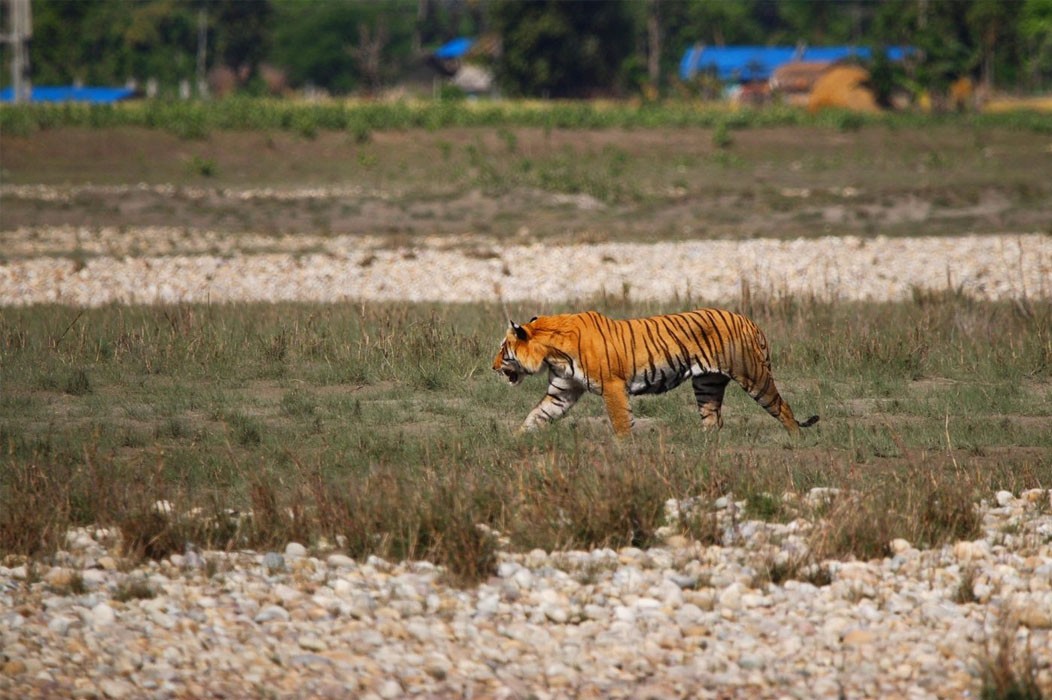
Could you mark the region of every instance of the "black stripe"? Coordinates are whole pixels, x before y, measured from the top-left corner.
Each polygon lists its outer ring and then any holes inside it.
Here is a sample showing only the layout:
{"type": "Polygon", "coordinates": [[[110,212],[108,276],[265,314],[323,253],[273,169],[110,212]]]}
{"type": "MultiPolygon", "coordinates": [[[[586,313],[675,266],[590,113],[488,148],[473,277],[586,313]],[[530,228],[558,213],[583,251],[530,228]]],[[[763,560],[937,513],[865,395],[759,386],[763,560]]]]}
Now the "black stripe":
{"type": "Polygon", "coordinates": [[[730,363],[725,363],[722,356],[726,357],[726,351],[728,338],[725,332],[725,321],[719,310],[710,308],[709,312],[712,319],[711,329],[712,333],[716,338],[715,362],[717,366],[725,367],[730,363]]]}
{"type": "Polygon", "coordinates": [[[663,366],[669,368],[672,364],[672,358],[668,346],[659,336],[660,334],[654,333],[654,327],[656,324],[653,319],[644,319],[646,326],[654,341],[656,347],[659,347],[665,359],[663,366]]]}
{"type": "MultiPolygon", "coordinates": [[[[684,336],[688,337],[696,349],[700,349],[700,343],[695,331],[694,325],[689,317],[683,314],[675,314],[670,316],[670,320],[680,329],[684,336]]],[[[695,352],[689,352],[693,364],[695,352]]]]}
{"type": "Polygon", "coordinates": [[[631,323],[627,322],[623,322],[624,331],[628,336],[630,340],[631,350],[631,358],[630,365],[632,372],[632,376],[630,381],[634,382],[638,374],[639,364],[637,361],[636,338],[636,333],[631,323]]]}
{"type": "Polygon", "coordinates": [[[612,373],[611,350],[611,342],[610,334],[604,331],[599,322],[599,319],[609,322],[605,317],[599,316],[599,318],[595,320],[597,334],[603,339],[603,346],[606,356],[606,365],[607,371],[612,373]]]}
{"type": "Polygon", "coordinates": [[[681,363],[680,372],[682,375],[684,367],[689,369],[692,362],[690,348],[682,341],[685,335],[683,329],[676,316],[664,316],[665,322],[669,329],[668,333],[675,339],[676,344],[680,346],[680,361],[681,363]]]}
{"type": "MultiPolygon", "coordinates": [[[[638,318],[631,322],[643,343],[647,361],[651,375],[656,376],[657,368],[654,358],[655,358],[656,348],[652,348],[649,338],[649,334],[645,332],[646,328],[638,318]]],[[[644,383],[649,384],[651,380],[648,377],[647,371],[644,369],[644,383]]]]}
{"type": "Polygon", "coordinates": [[[711,340],[707,331],[711,329],[711,324],[705,316],[697,311],[687,313],[687,315],[692,321],[694,326],[701,335],[699,342],[699,352],[700,358],[706,364],[711,367],[718,367],[719,364],[714,354],[714,349],[711,340]]]}
{"type": "Polygon", "coordinates": [[[653,348],[653,359],[651,363],[653,368],[653,381],[657,381],[658,372],[667,366],[667,356],[664,360],[660,355],[665,355],[666,351],[663,344],[654,332],[653,326],[650,324],[649,319],[644,319],[642,322],[645,334],[653,348]]]}
{"type": "Polygon", "coordinates": [[[677,344],[680,350],[677,355],[670,364],[679,372],[681,372],[683,364],[689,361],[689,352],[682,342],[673,325],[670,316],[664,316],[656,318],[656,323],[664,329],[666,335],[677,344]]]}
{"type": "Polygon", "coordinates": [[[628,349],[624,339],[625,324],[618,320],[612,320],[611,324],[617,337],[618,346],[619,372],[626,379],[627,371],[632,369],[632,362],[627,368],[624,363],[628,362],[627,353],[628,349]]]}

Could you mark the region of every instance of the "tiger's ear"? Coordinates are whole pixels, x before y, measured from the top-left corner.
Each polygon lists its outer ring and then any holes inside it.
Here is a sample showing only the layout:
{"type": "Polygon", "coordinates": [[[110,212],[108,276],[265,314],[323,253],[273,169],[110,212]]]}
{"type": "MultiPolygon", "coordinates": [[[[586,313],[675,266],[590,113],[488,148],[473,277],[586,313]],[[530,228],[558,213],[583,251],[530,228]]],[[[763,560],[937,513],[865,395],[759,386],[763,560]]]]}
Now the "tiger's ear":
{"type": "Polygon", "coordinates": [[[537,320],[538,318],[537,316],[533,316],[530,320],[530,324],[531,323],[537,320]]]}
{"type": "Polygon", "coordinates": [[[521,326],[512,321],[509,320],[510,327],[514,332],[518,339],[524,341],[528,339],[528,335],[526,330],[521,326]]]}

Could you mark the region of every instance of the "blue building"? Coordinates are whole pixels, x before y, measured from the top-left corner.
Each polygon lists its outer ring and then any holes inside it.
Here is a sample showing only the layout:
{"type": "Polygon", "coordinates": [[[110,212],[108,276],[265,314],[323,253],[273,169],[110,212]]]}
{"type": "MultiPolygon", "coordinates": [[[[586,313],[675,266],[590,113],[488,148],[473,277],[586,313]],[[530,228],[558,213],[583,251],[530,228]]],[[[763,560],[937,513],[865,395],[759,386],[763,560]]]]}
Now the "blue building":
{"type": "MultiPolygon", "coordinates": [[[[33,86],[31,90],[30,102],[39,103],[80,102],[92,104],[110,104],[135,96],[135,89],[123,87],[56,86],[33,86]]],[[[13,87],[7,87],[0,91],[0,103],[13,103],[13,87]]]]}
{"type": "MultiPolygon", "coordinates": [[[[820,62],[833,63],[852,58],[869,61],[873,53],[868,47],[842,46],[815,47],[799,46],[767,46],[749,45],[705,47],[699,44],[687,49],[680,62],[679,75],[685,82],[700,73],[713,72],[718,79],[725,83],[738,83],[768,81],[778,67],[791,62],[820,62]]],[[[900,61],[914,50],[909,47],[890,47],[885,50],[890,61],[900,61]]]]}

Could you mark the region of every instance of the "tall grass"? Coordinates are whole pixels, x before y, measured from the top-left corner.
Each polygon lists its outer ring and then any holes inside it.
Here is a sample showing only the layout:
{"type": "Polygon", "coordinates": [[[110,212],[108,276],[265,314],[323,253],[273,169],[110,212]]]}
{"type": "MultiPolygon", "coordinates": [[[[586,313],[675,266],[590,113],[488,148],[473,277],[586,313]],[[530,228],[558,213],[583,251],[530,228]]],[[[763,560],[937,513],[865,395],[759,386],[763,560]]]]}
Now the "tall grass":
{"type": "MultiPolygon", "coordinates": [[[[787,518],[782,493],[801,495],[817,485],[841,488],[842,497],[807,515],[818,522],[812,547],[817,557],[880,557],[895,536],[928,546],[978,534],[972,503],[996,489],[1017,490],[1052,483],[1052,434],[1031,427],[1052,417],[1052,308],[972,302],[947,293],[900,304],[836,304],[800,299],[743,299],[741,306],[768,332],[779,387],[798,413],[820,412],[823,421],[796,443],[740,390],[728,390],[724,430],[717,435],[701,433],[689,389],[633,403],[644,428],[627,441],[613,439],[599,400],[587,396],[562,423],[519,438],[512,433],[544,391],[541,378],[511,389],[488,370],[504,323],[502,310],[488,305],[263,305],[4,309],[0,329],[0,553],[43,555],[59,546],[66,527],[90,523],[118,526],[132,554],[161,557],[190,543],[215,547],[279,547],[289,540],[341,542],[349,554],[431,559],[465,582],[489,575],[495,558],[492,529],[504,534],[513,549],[615,546],[655,544],[667,499],[699,497],[699,520],[684,525],[701,537],[712,501],[729,493],[750,503],[749,518],[787,518]]],[[[584,304],[621,317],[672,310],[613,296],[584,304]]],[[[526,318],[547,309],[519,306],[511,313],[526,318]]]]}

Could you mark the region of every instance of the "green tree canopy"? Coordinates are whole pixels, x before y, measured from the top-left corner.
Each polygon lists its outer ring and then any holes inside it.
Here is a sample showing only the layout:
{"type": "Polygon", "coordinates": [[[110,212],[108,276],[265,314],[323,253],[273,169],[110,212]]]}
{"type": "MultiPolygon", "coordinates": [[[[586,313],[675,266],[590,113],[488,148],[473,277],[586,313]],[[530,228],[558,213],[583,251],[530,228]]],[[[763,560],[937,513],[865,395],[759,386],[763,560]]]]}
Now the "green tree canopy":
{"type": "Polygon", "coordinates": [[[497,75],[505,91],[513,95],[565,97],[579,97],[620,92],[628,80],[629,60],[636,50],[636,16],[631,5],[623,0],[498,0],[493,7],[491,16],[494,28],[503,38],[503,52],[497,63],[497,75]]]}
{"type": "MultiPolygon", "coordinates": [[[[626,94],[641,83],[648,50],[658,49],[664,84],[673,80],[683,51],[693,45],[850,43],[865,46],[912,45],[924,52],[909,74],[918,87],[940,90],[958,77],[989,78],[997,88],[1027,87],[1035,89],[1052,84],[1052,0],[576,0],[32,0],[34,32],[30,55],[33,81],[38,84],[65,84],[75,81],[111,85],[153,78],[170,91],[182,80],[194,80],[197,64],[199,12],[207,21],[207,69],[226,65],[246,80],[265,62],[284,69],[294,87],[311,83],[337,94],[398,83],[422,69],[422,52],[460,34],[478,35],[487,30],[499,38],[503,50],[493,63],[505,94],[560,97],[626,94]]],[[[9,51],[5,50],[0,85],[9,82],[9,51]]]]}
{"type": "Polygon", "coordinates": [[[294,85],[312,84],[335,93],[346,93],[376,80],[392,82],[409,67],[414,58],[411,48],[417,9],[415,3],[407,0],[388,0],[372,2],[345,0],[306,3],[296,0],[284,0],[276,4],[276,23],[271,61],[287,70],[294,85]],[[369,51],[376,51],[378,76],[367,76],[362,62],[369,51]]]}

